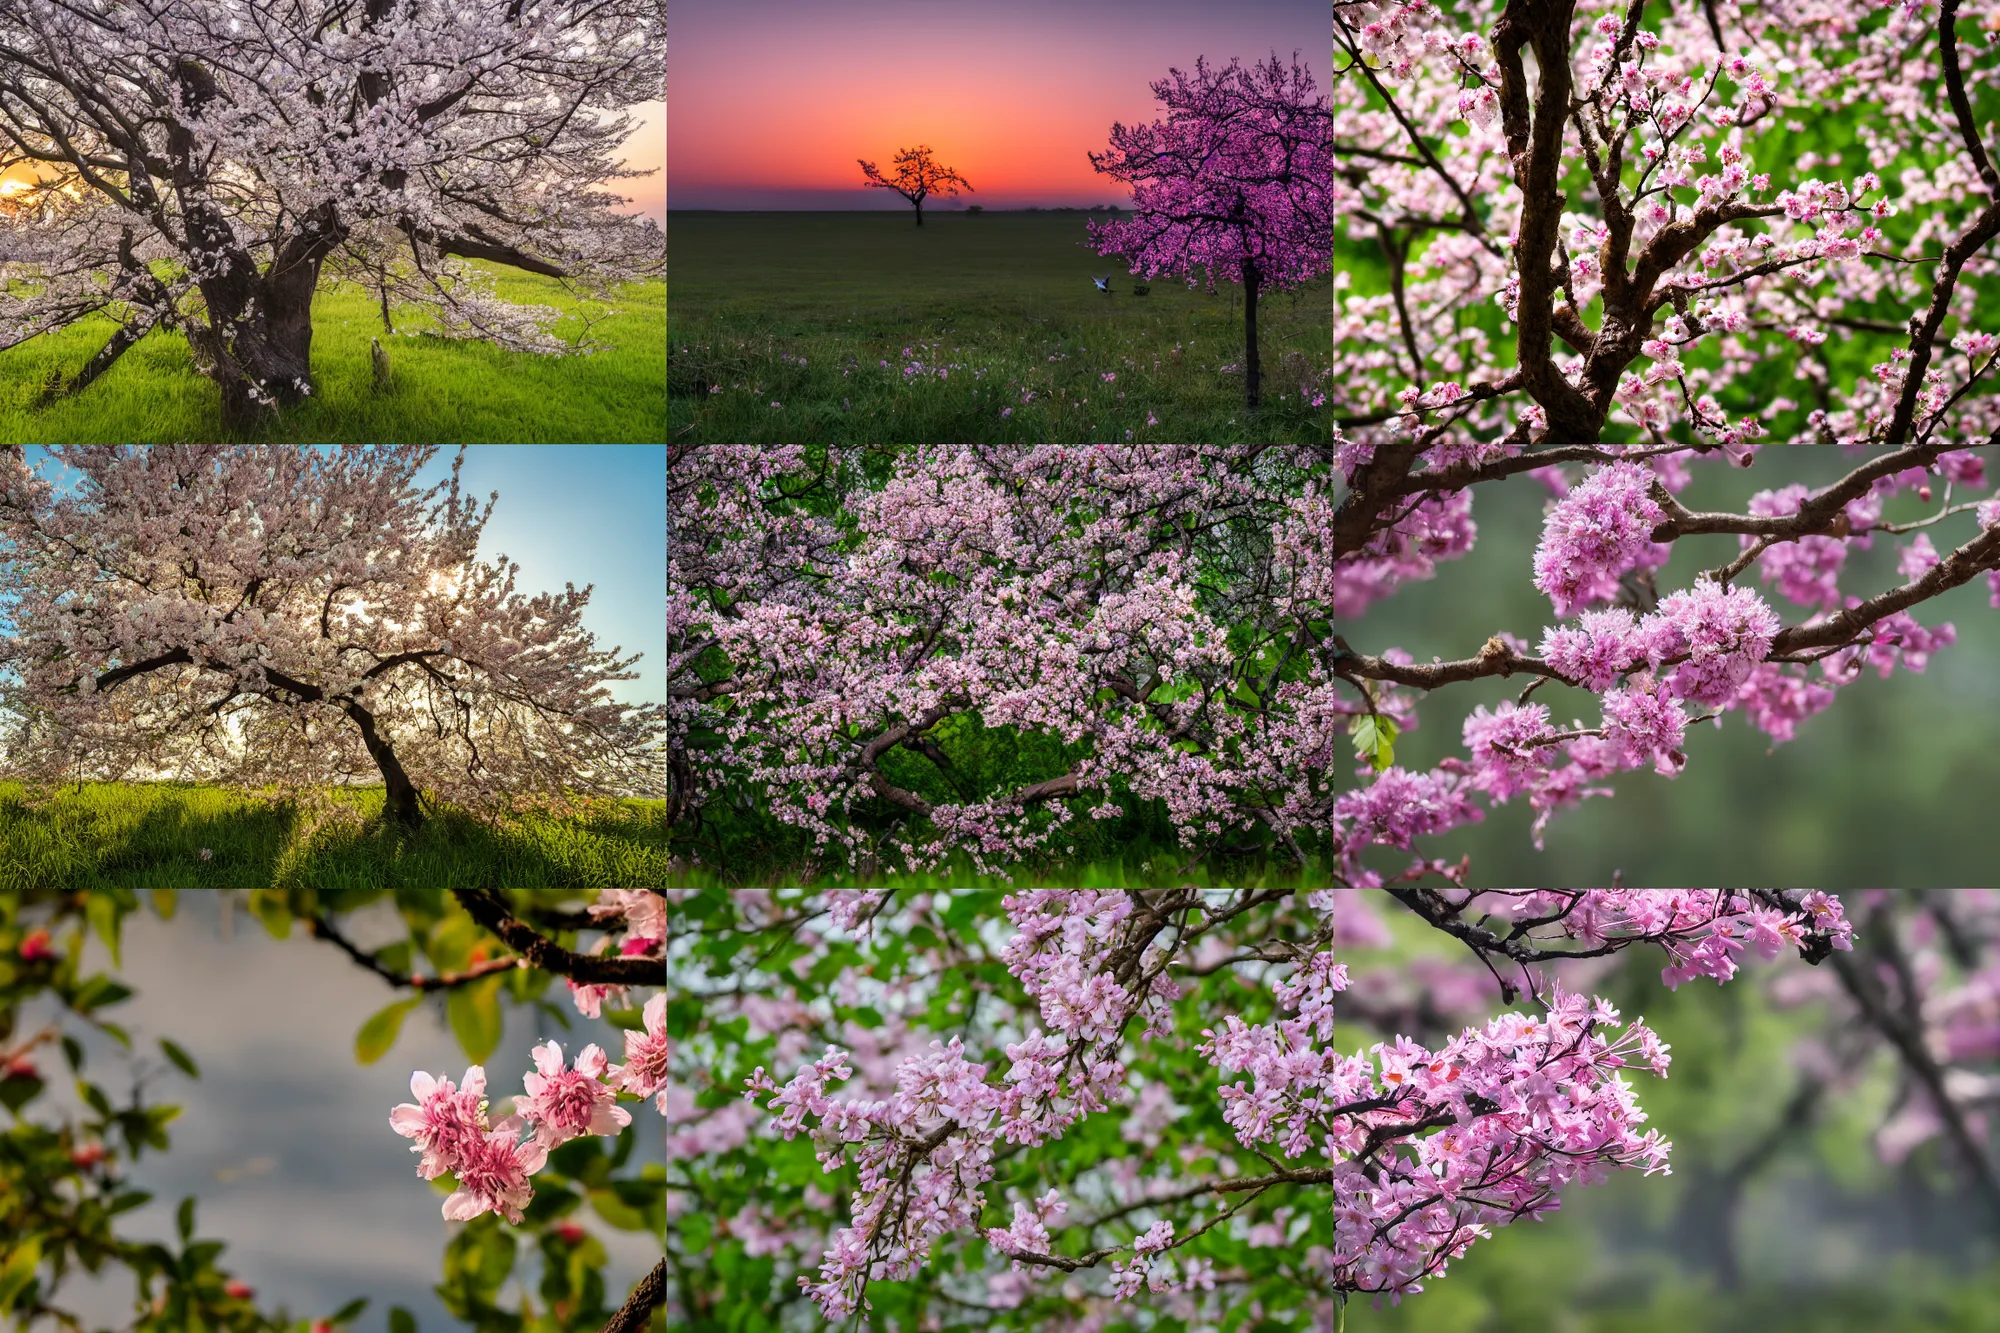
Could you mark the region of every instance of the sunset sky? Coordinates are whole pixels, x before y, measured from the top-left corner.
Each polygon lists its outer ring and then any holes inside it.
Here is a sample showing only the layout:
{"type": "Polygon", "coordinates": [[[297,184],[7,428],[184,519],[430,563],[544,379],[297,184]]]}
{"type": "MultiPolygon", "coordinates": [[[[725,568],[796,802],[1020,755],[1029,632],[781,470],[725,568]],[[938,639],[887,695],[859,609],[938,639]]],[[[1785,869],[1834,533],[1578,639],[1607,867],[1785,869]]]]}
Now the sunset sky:
{"type": "MultiPolygon", "coordinates": [[[[623,146],[622,158],[633,169],[652,172],[647,176],[616,183],[616,192],[630,197],[626,211],[644,213],[663,223],[665,212],[665,189],[666,115],[664,102],[656,101],[634,106],[631,112],[638,126],[623,146]]],[[[12,182],[32,180],[35,173],[23,165],[0,174],[0,195],[4,195],[12,182]]]]}
{"type": "Polygon", "coordinates": [[[891,191],[865,188],[856,158],[870,159],[886,171],[897,148],[925,142],[976,190],[926,207],[1125,204],[1129,196],[1091,167],[1086,153],[1106,149],[1111,124],[1150,122],[1161,115],[1149,85],[1175,66],[1191,70],[1198,55],[1216,64],[1300,53],[1323,91],[1330,78],[1331,20],[1325,0],[784,0],[675,0],[669,19],[668,191],[676,209],[852,209],[909,207],[891,191]]]}

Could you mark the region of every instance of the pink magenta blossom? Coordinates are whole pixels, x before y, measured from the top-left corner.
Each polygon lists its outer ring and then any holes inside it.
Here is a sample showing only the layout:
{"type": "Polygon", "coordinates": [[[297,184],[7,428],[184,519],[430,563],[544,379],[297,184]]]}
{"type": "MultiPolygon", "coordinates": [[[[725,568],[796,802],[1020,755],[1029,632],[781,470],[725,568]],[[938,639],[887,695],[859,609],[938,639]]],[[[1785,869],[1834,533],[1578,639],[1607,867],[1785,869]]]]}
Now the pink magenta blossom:
{"type": "Polygon", "coordinates": [[[1664,688],[1691,703],[1714,706],[1729,701],[1765,657],[1780,626],[1777,615],[1751,588],[1725,587],[1703,578],[1689,588],[1670,593],[1639,627],[1647,643],[1647,654],[1657,671],[1667,661],[1678,662],[1664,677],[1664,688]]]}
{"type": "Polygon", "coordinates": [[[419,1102],[401,1104],[391,1112],[390,1123],[396,1133],[414,1140],[410,1151],[422,1153],[417,1174],[429,1180],[454,1169],[454,1164],[488,1128],[485,1070],[475,1064],[467,1069],[461,1090],[449,1080],[418,1071],[412,1075],[410,1089],[419,1102]]]}
{"type": "Polygon", "coordinates": [[[1634,463],[1615,463],[1599,469],[1556,501],[1547,518],[1534,559],[1535,585],[1554,600],[1557,615],[1568,616],[1593,602],[1609,599],[1617,593],[1619,577],[1636,568],[1659,563],[1661,556],[1649,534],[1666,516],[1648,492],[1657,474],[1634,463]]]}
{"type": "Polygon", "coordinates": [[[466,1221],[487,1211],[497,1212],[514,1224],[522,1222],[522,1211],[534,1193],[527,1179],[546,1163],[548,1149],[535,1137],[522,1142],[518,1136],[527,1123],[517,1116],[508,1116],[462,1145],[451,1170],[459,1186],[441,1205],[446,1220],[466,1221]]]}
{"type": "Polygon", "coordinates": [[[564,1070],[561,1046],[551,1040],[532,1049],[537,1071],[525,1075],[526,1095],[515,1097],[515,1110],[535,1129],[536,1139],[547,1148],[585,1134],[615,1135],[632,1121],[630,1113],[615,1103],[616,1093],[602,1082],[608,1063],[602,1048],[588,1044],[579,1054],[572,1069],[564,1070]]]}
{"type": "Polygon", "coordinates": [[[23,938],[18,950],[19,956],[25,961],[33,961],[56,958],[58,954],[52,946],[50,933],[46,930],[38,928],[23,938]]]}
{"type": "Polygon", "coordinates": [[[625,1031],[625,1062],[614,1070],[614,1085],[643,1098],[659,1093],[658,1106],[663,1115],[666,1109],[666,1070],[667,1054],[666,1015],[666,993],[662,991],[651,998],[641,1011],[644,1031],[625,1031]]]}

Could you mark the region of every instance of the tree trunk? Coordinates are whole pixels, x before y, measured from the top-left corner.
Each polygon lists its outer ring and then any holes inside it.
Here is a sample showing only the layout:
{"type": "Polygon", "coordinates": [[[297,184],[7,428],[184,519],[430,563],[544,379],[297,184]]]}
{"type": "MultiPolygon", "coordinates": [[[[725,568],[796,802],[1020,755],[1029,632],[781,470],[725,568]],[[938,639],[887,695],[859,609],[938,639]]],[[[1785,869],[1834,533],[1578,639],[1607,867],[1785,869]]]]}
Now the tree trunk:
{"type": "Polygon", "coordinates": [[[266,270],[259,272],[248,254],[234,249],[221,254],[216,274],[200,284],[209,312],[208,326],[191,339],[207,373],[221,387],[223,426],[232,433],[251,433],[267,415],[309,396],[312,304],[324,258],[349,234],[329,205],[322,205],[305,218],[303,227],[276,251],[266,270]]]}
{"type": "Polygon", "coordinates": [[[210,372],[221,386],[224,429],[237,433],[252,431],[270,413],[304,400],[310,390],[311,304],[314,285],[289,277],[285,280],[266,279],[258,284],[258,296],[245,316],[211,328],[210,372]]]}
{"type": "Polygon", "coordinates": [[[920,228],[923,224],[922,203],[921,199],[913,200],[916,216],[916,225],[920,228]]]}
{"type": "Polygon", "coordinates": [[[1246,376],[1246,406],[1251,409],[1258,408],[1260,400],[1261,378],[1256,317],[1258,295],[1261,275],[1254,261],[1244,260],[1243,275],[1245,288],[1246,376]]]}
{"type": "Polygon", "coordinates": [[[385,818],[411,830],[418,828],[424,820],[418,802],[418,794],[389,743],[377,733],[373,714],[361,704],[349,702],[342,707],[359,728],[366,748],[383,776],[385,788],[385,818]]]}

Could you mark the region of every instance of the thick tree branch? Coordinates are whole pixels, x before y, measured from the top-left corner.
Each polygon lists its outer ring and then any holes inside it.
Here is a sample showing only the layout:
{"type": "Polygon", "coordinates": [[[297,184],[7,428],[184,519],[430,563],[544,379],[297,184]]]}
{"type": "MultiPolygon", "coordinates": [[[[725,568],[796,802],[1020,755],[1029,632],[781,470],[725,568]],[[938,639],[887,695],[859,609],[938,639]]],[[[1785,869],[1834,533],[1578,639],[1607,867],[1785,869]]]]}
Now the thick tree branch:
{"type": "Polygon", "coordinates": [[[455,889],[450,890],[473,920],[517,950],[533,966],[587,985],[665,985],[665,961],[640,957],[618,957],[578,954],[550,941],[514,915],[509,905],[488,889],[455,889]]]}

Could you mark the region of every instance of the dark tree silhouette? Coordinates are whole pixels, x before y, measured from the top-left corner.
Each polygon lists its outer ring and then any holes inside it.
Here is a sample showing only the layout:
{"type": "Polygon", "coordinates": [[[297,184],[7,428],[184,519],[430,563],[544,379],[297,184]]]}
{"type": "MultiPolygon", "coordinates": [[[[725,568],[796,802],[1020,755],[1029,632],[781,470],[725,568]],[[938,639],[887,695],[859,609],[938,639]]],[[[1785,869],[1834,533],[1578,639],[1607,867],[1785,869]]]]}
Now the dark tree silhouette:
{"type": "Polygon", "coordinates": [[[961,185],[969,193],[975,189],[955,171],[934,162],[928,145],[898,150],[892,162],[894,174],[885,178],[873,162],[857,159],[871,188],[892,189],[914,205],[918,227],[923,224],[923,200],[932,193],[956,195],[961,185]]]}

